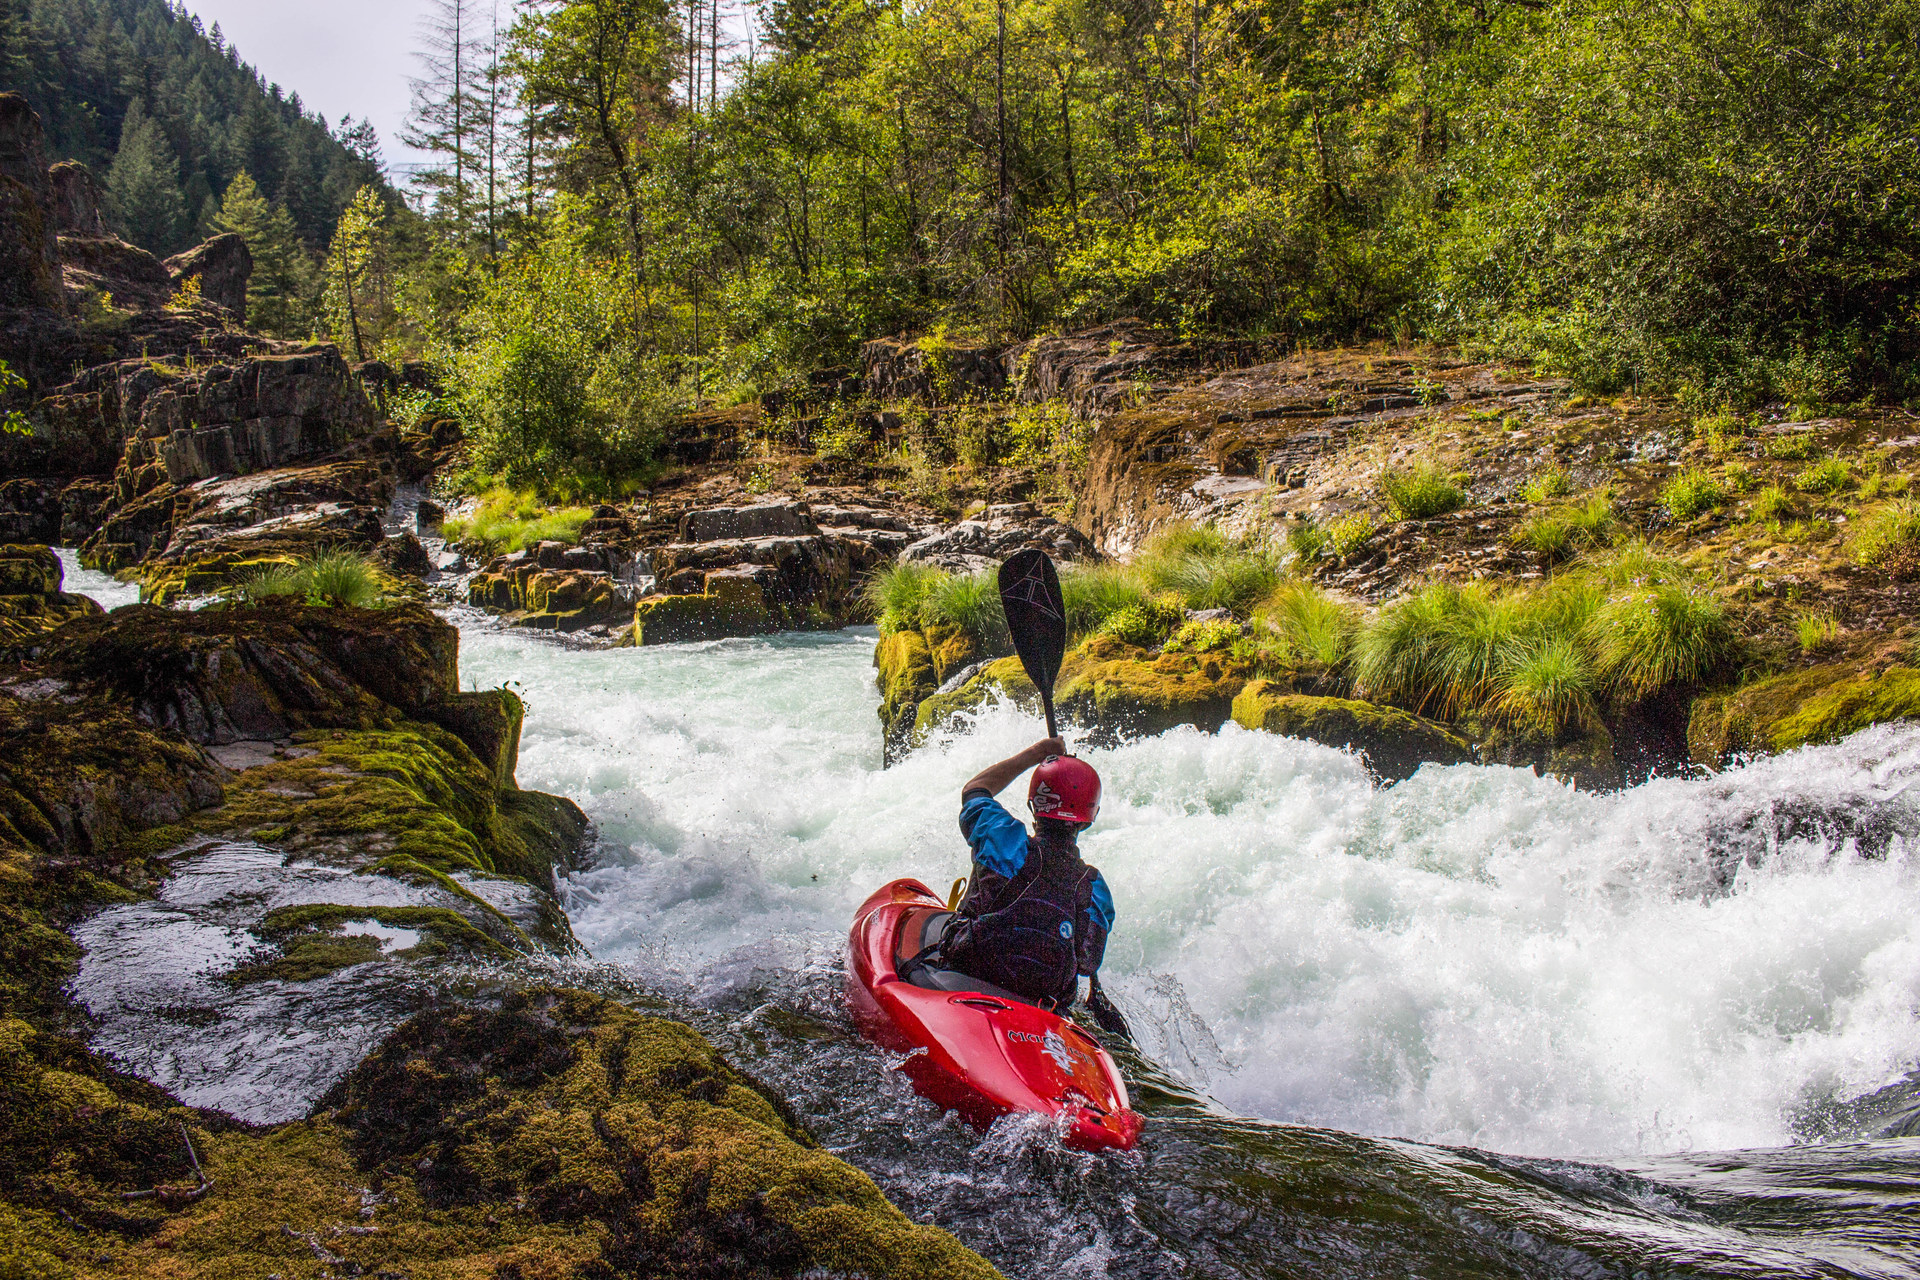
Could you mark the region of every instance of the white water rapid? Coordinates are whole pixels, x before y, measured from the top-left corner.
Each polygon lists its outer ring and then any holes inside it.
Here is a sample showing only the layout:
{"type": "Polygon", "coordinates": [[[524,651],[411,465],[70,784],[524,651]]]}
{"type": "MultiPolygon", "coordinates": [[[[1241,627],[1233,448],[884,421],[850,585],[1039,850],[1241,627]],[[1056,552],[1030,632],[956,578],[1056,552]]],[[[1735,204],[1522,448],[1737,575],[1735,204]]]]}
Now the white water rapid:
{"type": "MultiPolygon", "coordinates": [[[[1436,767],[1382,791],[1342,752],[1229,727],[1217,737],[1186,730],[1087,755],[1106,779],[1105,808],[1082,848],[1109,878],[1120,914],[1105,973],[1149,1055],[1239,1114],[1523,1154],[1607,1157],[1784,1145],[1806,1136],[1809,1115],[1902,1079],[1920,1059],[1920,793],[1920,727],[1888,727],[1702,780],[1661,780],[1611,797],[1583,794],[1529,772],[1478,766],[1436,767]]],[[[711,1002],[771,971],[836,966],[853,907],[887,878],[913,874],[942,892],[967,866],[954,820],[961,781],[1039,735],[1034,719],[1004,708],[883,772],[868,631],[597,652],[564,649],[457,611],[467,687],[513,683],[529,706],[517,776],[523,786],[572,795],[599,825],[600,861],[561,885],[577,936],[598,957],[711,1002]]]]}

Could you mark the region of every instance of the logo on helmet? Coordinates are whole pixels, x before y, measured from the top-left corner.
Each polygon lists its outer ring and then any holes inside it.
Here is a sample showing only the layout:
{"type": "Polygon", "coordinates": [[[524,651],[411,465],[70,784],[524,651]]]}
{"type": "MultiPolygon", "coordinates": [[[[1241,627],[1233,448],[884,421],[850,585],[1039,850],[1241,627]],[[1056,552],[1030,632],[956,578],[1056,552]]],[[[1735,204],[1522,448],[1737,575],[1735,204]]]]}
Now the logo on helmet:
{"type": "Polygon", "coordinates": [[[1034,790],[1030,798],[1030,807],[1037,813],[1044,813],[1056,810],[1061,806],[1061,797],[1049,786],[1042,781],[1034,790]]]}

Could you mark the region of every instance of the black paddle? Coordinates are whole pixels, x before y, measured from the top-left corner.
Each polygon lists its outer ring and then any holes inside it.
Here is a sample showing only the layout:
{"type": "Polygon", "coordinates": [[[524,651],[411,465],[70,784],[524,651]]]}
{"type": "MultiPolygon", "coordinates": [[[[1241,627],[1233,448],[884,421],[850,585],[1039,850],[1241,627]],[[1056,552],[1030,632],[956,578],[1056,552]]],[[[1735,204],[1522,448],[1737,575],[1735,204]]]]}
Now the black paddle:
{"type": "Polygon", "coordinates": [[[1052,690],[1064,656],[1067,629],[1063,599],[1055,567],[1043,550],[1027,549],[1015,553],[1001,565],[998,575],[999,593],[1012,641],[1026,674],[1040,693],[1049,737],[1057,736],[1052,690]]]}
{"type": "MultiPolygon", "coordinates": [[[[1056,570],[1048,556],[1036,548],[1017,552],[1003,563],[998,574],[999,591],[1011,638],[1026,674],[1040,693],[1049,737],[1058,737],[1052,693],[1064,655],[1067,629],[1064,604],[1056,570]]],[[[1126,1020],[1101,989],[1097,977],[1091,978],[1087,1006],[1100,1027],[1131,1042],[1132,1037],[1126,1020]]]]}

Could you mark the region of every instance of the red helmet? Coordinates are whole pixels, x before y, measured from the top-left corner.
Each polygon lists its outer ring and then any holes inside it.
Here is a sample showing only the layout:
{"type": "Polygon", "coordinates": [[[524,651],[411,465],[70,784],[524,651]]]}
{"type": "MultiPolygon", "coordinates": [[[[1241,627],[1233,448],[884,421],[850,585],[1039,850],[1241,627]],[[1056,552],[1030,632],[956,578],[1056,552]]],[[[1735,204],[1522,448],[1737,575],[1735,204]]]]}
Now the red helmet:
{"type": "Polygon", "coordinates": [[[1029,788],[1029,806],[1035,816],[1084,825],[1094,821],[1100,806],[1101,784],[1097,772],[1085,762],[1072,756],[1050,756],[1033,770],[1029,788]]]}

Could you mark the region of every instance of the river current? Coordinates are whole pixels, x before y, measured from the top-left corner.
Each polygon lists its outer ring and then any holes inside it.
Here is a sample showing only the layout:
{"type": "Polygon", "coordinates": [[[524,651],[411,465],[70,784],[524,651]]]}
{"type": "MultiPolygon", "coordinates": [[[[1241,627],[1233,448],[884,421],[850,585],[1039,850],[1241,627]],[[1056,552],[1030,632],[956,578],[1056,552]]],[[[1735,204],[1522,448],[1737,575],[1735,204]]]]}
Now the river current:
{"type": "MultiPolygon", "coordinates": [[[[961,781],[1042,732],[1034,718],[1001,706],[882,770],[869,630],[610,651],[569,649],[456,607],[466,686],[512,685],[528,704],[518,781],[577,799],[599,832],[593,864],[560,879],[562,900],[591,961],[555,963],[555,975],[687,1017],[793,1104],[826,1145],[870,1173],[907,1212],[949,1228],[1012,1276],[1579,1275],[1651,1274],[1920,1276],[1920,1137],[1920,1086],[1920,726],[1894,726],[1699,779],[1663,779],[1613,795],[1590,795],[1520,769],[1435,766],[1383,790],[1345,753],[1228,726],[1219,736],[1184,730],[1086,755],[1107,784],[1102,814],[1082,847],[1111,883],[1119,915],[1103,976],[1138,1033],[1139,1051],[1119,1055],[1148,1125],[1137,1154],[1090,1156],[1064,1150],[1042,1124],[1007,1121],[980,1137],[910,1093],[887,1056],[856,1037],[841,1004],[845,931],[856,904],[886,879],[913,874],[941,891],[967,867],[955,820],[961,781]]],[[[70,590],[108,587],[70,570],[70,590]]]]}

